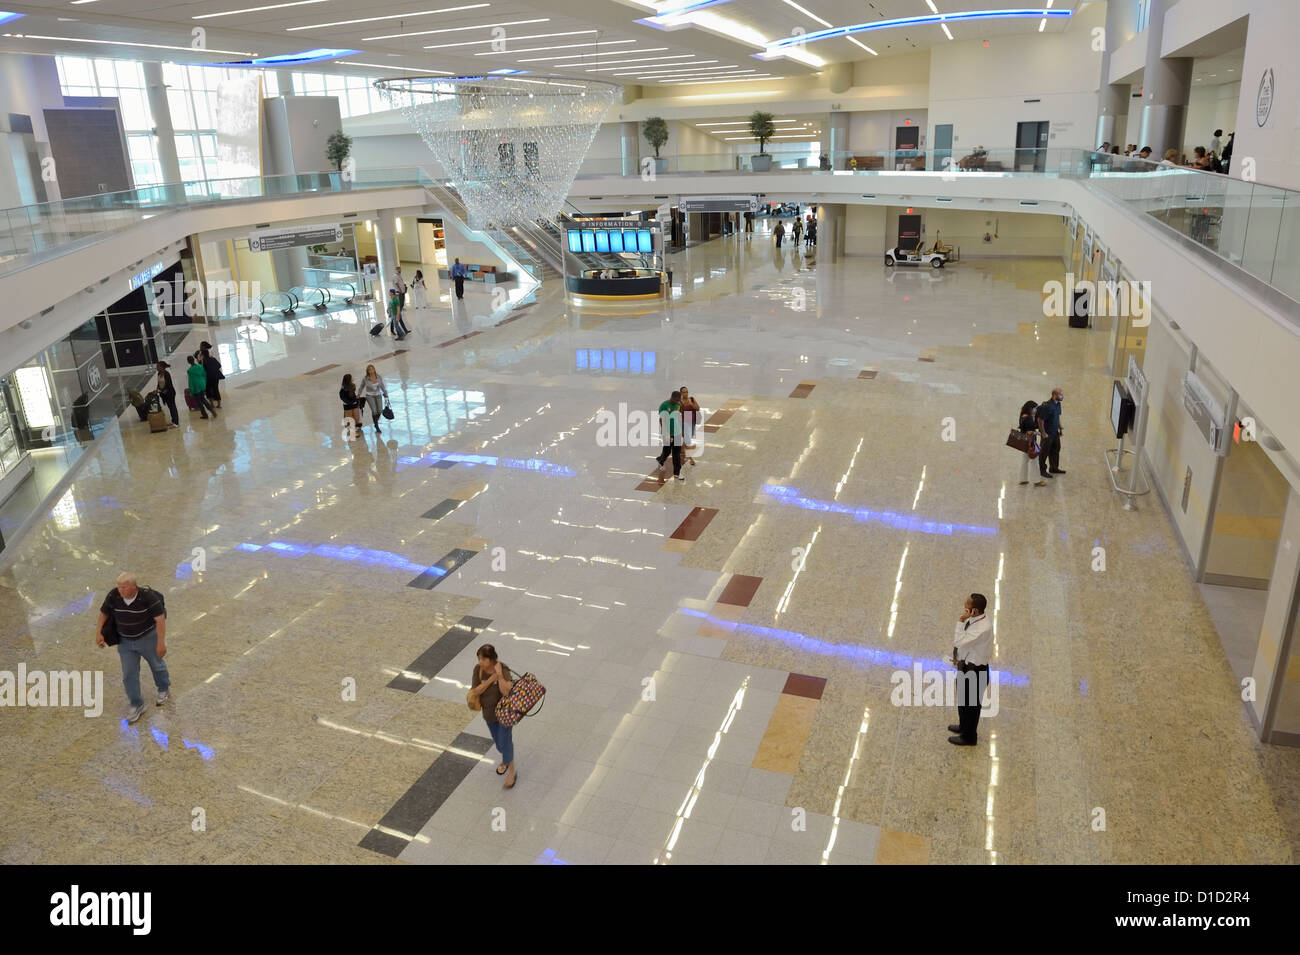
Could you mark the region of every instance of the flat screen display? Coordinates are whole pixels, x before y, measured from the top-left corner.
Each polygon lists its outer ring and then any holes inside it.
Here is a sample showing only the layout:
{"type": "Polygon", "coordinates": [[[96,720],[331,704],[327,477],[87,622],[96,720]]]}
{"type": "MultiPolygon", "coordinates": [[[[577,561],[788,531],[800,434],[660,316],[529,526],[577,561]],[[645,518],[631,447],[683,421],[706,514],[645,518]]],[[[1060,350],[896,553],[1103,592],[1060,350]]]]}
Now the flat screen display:
{"type": "Polygon", "coordinates": [[[597,253],[606,253],[610,252],[610,247],[609,232],[602,230],[595,232],[595,245],[597,253]]]}
{"type": "Polygon", "coordinates": [[[595,233],[591,230],[582,230],[582,252],[596,252],[595,237],[595,233]]]}
{"type": "Polygon", "coordinates": [[[638,230],[637,234],[638,240],[638,250],[642,253],[653,253],[652,234],[650,230],[638,230]]]}
{"type": "Polygon", "coordinates": [[[623,236],[622,232],[616,230],[608,232],[608,242],[610,251],[614,253],[622,253],[624,250],[623,236]]]}
{"type": "Polygon", "coordinates": [[[1117,379],[1113,384],[1111,411],[1111,420],[1113,429],[1117,438],[1122,438],[1131,429],[1135,406],[1124,384],[1117,379]]]}
{"type": "Polygon", "coordinates": [[[569,251],[577,253],[582,251],[581,240],[581,235],[579,230],[568,230],[567,233],[569,251]]]}

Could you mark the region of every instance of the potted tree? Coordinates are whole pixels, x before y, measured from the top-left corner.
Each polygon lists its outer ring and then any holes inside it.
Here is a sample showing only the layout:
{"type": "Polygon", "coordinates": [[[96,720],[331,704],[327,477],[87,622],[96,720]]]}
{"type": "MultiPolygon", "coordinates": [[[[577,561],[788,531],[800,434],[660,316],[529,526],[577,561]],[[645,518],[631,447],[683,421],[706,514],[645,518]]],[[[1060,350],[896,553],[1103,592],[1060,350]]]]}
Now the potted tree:
{"type": "Polygon", "coordinates": [[[662,117],[651,117],[644,122],[643,135],[646,140],[655,151],[654,169],[656,174],[666,173],[667,169],[667,160],[659,157],[659,149],[668,141],[669,132],[666,122],[662,117]]]}
{"type": "Polygon", "coordinates": [[[751,167],[754,172],[767,172],[770,168],[771,156],[765,153],[765,143],[775,134],[774,117],[771,113],[756,110],[749,118],[749,130],[751,135],[760,142],[760,153],[751,157],[751,167]]]}
{"type": "Polygon", "coordinates": [[[351,174],[343,175],[343,168],[350,156],[352,141],[341,129],[328,136],[326,153],[328,161],[341,175],[343,189],[350,186],[351,174]]]}

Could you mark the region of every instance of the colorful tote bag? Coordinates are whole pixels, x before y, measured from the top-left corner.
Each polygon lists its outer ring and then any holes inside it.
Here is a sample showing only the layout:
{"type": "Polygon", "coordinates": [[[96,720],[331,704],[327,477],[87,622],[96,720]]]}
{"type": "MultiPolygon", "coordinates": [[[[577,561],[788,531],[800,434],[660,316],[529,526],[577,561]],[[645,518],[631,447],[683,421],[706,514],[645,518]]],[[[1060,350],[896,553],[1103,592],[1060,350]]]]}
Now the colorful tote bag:
{"type": "Polygon", "coordinates": [[[534,715],[534,711],[540,708],[546,690],[532,673],[525,673],[515,681],[508,696],[502,698],[498,703],[496,709],[497,720],[502,726],[513,727],[525,716],[534,715]]]}

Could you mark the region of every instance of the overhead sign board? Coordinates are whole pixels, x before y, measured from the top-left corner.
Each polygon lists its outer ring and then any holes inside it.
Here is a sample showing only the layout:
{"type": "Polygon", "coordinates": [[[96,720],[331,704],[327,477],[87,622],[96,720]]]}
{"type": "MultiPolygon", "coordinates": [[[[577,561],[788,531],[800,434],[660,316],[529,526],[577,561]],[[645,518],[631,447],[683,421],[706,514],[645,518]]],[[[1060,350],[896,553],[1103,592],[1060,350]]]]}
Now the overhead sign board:
{"type": "Polygon", "coordinates": [[[280,229],[268,229],[256,230],[248,234],[249,249],[253,252],[262,252],[342,241],[344,236],[343,229],[339,223],[301,225],[280,229]]]}
{"type": "Polygon", "coordinates": [[[129,281],[130,290],[134,290],[144,285],[163,271],[166,267],[163,261],[159,261],[147,269],[131,277],[129,281]]]}
{"type": "Polygon", "coordinates": [[[683,196],[679,203],[679,208],[682,212],[691,213],[716,212],[756,212],[758,207],[757,197],[751,196],[683,196]]]}

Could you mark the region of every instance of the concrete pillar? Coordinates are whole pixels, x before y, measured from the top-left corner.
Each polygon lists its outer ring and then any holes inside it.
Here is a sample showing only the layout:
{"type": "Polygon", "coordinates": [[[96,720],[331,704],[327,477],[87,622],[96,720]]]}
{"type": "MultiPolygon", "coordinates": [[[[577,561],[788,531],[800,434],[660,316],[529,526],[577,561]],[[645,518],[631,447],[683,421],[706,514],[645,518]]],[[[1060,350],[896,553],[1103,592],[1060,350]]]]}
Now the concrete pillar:
{"type": "Polygon", "coordinates": [[[639,160],[638,123],[634,121],[626,121],[621,123],[621,141],[622,175],[627,176],[634,175],[639,172],[639,160]]]}
{"type": "Polygon", "coordinates": [[[829,114],[827,127],[829,131],[829,143],[828,150],[833,169],[838,170],[848,169],[849,149],[849,132],[850,118],[847,112],[834,111],[829,114]]]}
{"type": "Polygon", "coordinates": [[[282,68],[275,71],[278,87],[278,96],[290,96],[295,95],[295,91],[293,77],[293,70],[282,68]]]}
{"type": "Polygon", "coordinates": [[[820,204],[818,212],[817,256],[819,260],[835,262],[843,256],[844,251],[846,212],[844,204],[820,204]]]}
{"type": "MultiPolygon", "coordinates": [[[[1127,113],[1126,88],[1109,83],[1109,78],[1112,47],[1118,45],[1120,37],[1124,35],[1120,17],[1132,15],[1123,3],[1108,3],[1104,36],[1105,44],[1100,61],[1097,128],[1092,146],[1096,149],[1102,142],[1109,142],[1113,145],[1125,135],[1125,129],[1118,121],[1120,113],[1127,113]]],[[[1121,148],[1127,144],[1120,142],[1121,148]]]]}
{"type": "Polygon", "coordinates": [[[1193,60],[1189,58],[1162,58],[1160,54],[1165,13],[1171,5],[1171,0],[1150,0],[1150,20],[1148,28],[1142,99],[1142,117],[1139,140],[1140,145],[1150,145],[1153,151],[1152,160],[1159,160],[1167,148],[1181,149],[1190,93],[1193,60]]]}
{"type": "MultiPolygon", "coordinates": [[[[392,210],[380,210],[374,223],[380,278],[375,284],[375,289],[384,309],[380,314],[386,315],[387,291],[395,276],[395,270],[400,264],[395,238],[396,234],[396,218],[392,210]]],[[[408,286],[411,279],[407,278],[408,286]]],[[[449,230],[444,229],[444,235],[449,230]]]]}
{"type": "Polygon", "coordinates": [[[182,181],[173,127],[161,63],[146,61],[142,63],[149,105],[153,120],[158,154],[164,183],[178,183],[182,181]]]}
{"type": "Polygon", "coordinates": [[[827,68],[829,91],[833,94],[845,93],[853,85],[853,62],[838,62],[830,64],[827,68]]]}

